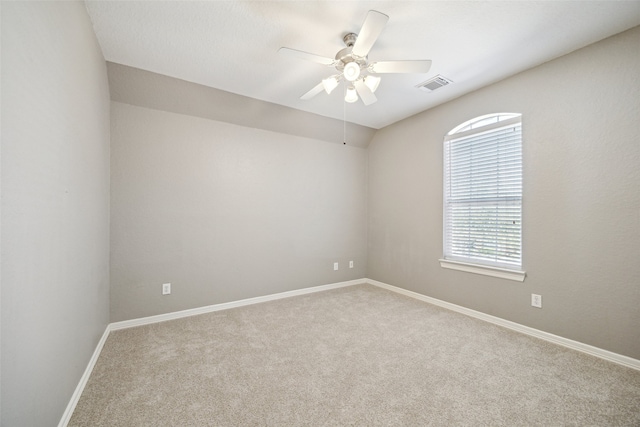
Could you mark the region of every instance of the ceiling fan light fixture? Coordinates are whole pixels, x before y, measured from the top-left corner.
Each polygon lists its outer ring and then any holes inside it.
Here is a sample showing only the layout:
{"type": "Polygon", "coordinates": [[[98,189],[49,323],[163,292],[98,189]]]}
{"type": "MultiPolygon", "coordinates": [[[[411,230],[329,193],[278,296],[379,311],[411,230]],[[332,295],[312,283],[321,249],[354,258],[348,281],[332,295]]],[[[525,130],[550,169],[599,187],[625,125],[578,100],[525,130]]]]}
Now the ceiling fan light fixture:
{"type": "Polygon", "coordinates": [[[380,83],[381,79],[381,78],[376,76],[370,75],[368,75],[364,77],[364,82],[366,86],[370,89],[373,94],[377,89],[380,83]]]}
{"type": "Polygon", "coordinates": [[[358,96],[356,90],[353,86],[349,86],[347,89],[345,97],[345,101],[349,103],[353,103],[358,101],[358,96]]]}
{"type": "Polygon", "coordinates": [[[345,84],[344,95],[345,102],[354,103],[361,99],[364,106],[369,106],[377,101],[375,93],[381,81],[380,74],[425,74],[429,71],[432,60],[402,60],[369,62],[368,55],[387,23],[389,16],[374,10],[369,10],[358,34],[354,33],[349,33],[342,38],[346,47],[337,52],[333,58],[324,57],[311,53],[283,47],[278,50],[283,54],[296,56],[300,58],[334,68],[334,75],[320,81],[310,90],[299,98],[303,100],[308,100],[314,97],[324,90],[327,94],[331,94],[344,80],[345,84]]]}
{"type": "Polygon", "coordinates": [[[322,84],[327,94],[331,94],[331,93],[338,85],[338,79],[334,76],[330,77],[322,80],[322,84]]]}
{"type": "Polygon", "coordinates": [[[355,81],[360,75],[360,66],[355,62],[350,62],[345,65],[345,66],[343,71],[345,79],[351,82],[355,81]]]}

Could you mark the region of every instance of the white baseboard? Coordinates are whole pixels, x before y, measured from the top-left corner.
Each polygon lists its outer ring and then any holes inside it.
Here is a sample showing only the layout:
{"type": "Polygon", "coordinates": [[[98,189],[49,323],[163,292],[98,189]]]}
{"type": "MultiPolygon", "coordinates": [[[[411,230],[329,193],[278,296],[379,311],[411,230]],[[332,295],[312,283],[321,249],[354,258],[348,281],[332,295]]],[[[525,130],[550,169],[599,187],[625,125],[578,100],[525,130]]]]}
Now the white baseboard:
{"type": "Polygon", "coordinates": [[[562,346],[598,357],[608,361],[638,370],[640,370],[640,360],[636,359],[586,344],[549,333],[500,318],[430,297],[411,291],[371,279],[365,279],[366,283],[426,302],[438,306],[494,324],[562,346]]]}
{"type": "Polygon", "coordinates": [[[633,369],[640,370],[640,360],[635,359],[555,335],[500,318],[430,297],[371,279],[359,279],[318,286],[236,301],[142,318],[110,323],[106,328],[83,374],[57,427],[66,427],[86,385],[103,347],[111,331],[172,320],[191,316],[239,307],[286,298],[366,283],[432,304],[522,333],[595,356],[633,369]]]}
{"type": "Polygon", "coordinates": [[[223,310],[276,300],[290,297],[366,283],[366,279],[358,279],[349,281],[335,283],[290,291],[258,297],[231,302],[218,304],[192,309],[118,322],[110,323],[106,328],[84,372],[57,427],[66,427],[80,398],[105,343],[111,331],[155,323],[223,310]]]}
{"type": "Polygon", "coordinates": [[[104,345],[109,335],[110,331],[109,325],[108,324],[105,330],[95,349],[91,358],[68,404],[58,425],[58,427],[66,427],[69,422],[82,393],[87,383],[104,345]]]}
{"type": "Polygon", "coordinates": [[[354,280],[306,288],[274,294],[207,306],[175,312],[135,319],[111,323],[110,326],[112,331],[122,329],[182,318],[202,314],[260,303],[317,292],[365,283],[365,279],[354,280]]]}

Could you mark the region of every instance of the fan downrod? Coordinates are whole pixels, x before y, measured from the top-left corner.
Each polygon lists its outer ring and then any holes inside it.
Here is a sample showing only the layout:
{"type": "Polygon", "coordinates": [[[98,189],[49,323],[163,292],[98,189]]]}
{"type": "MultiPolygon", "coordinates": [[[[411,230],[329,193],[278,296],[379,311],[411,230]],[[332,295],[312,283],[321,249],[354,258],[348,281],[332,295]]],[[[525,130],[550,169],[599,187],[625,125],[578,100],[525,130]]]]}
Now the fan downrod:
{"type": "Polygon", "coordinates": [[[343,41],[347,47],[352,48],[355,43],[357,39],[357,34],[353,33],[348,33],[343,37],[343,41]]]}

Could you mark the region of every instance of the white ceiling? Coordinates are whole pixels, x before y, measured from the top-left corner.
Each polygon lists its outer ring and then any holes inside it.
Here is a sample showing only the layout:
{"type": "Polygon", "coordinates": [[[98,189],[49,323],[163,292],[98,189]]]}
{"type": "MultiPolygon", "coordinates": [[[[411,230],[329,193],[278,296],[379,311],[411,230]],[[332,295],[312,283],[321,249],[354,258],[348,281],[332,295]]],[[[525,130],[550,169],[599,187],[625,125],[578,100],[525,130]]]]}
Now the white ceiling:
{"type": "Polygon", "coordinates": [[[417,113],[640,24],[640,1],[392,1],[87,1],[87,7],[106,60],[154,72],[238,94],[342,120],[345,106],[339,89],[328,95],[323,92],[307,102],[298,98],[336,70],[326,66],[279,54],[278,49],[283,46],[333,58],[337,51],[345,47],[342,41],[343,34],[359,31],[368,10],[376,10],[388,15],[389,21],[369,54],[369,61],[413,59],[431,59],[433,64],[428,74],[385,74],[376,95],[379,101],[367,107],[360,102],[346,105],[346,121],[378,129],[417,113]],[[438,74],[451,79],[454,83],[430,93],[419,90],[414,86],[438,74]]]}

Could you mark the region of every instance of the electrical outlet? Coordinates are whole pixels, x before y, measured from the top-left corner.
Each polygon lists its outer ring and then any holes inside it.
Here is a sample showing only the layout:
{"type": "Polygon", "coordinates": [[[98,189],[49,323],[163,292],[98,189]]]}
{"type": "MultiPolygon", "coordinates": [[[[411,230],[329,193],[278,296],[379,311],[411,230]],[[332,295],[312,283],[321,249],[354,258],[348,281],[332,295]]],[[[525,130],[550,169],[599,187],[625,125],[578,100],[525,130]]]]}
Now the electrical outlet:
{"type": "Polygon", "coordinates": [[[531,304],[533,307],[542,308],[542,299],[541,295],[533,294],[531,294],[531,304]]]}
{"type": "Polygon", "coordinates": [[[334,271],[338,270],[339,268],[339,264],[338,262],[334,262],[334,271]]]}
{"type": "Polygon", "coordinates": [[[162,286],[162,295],[167,295],[171,294],[171,283],[164,283],[162,286]]]}
{"type": "Polygon", "coordinates": [[[353,268],[354,266],[354,261],[349,261],[349,268],[353,268]]]}

